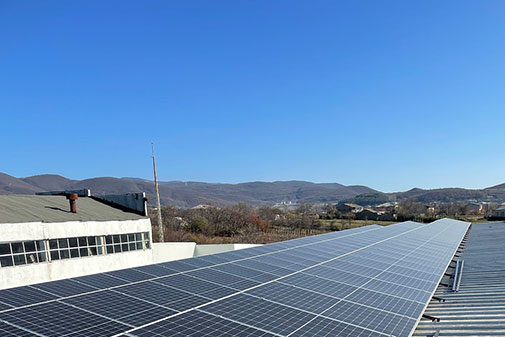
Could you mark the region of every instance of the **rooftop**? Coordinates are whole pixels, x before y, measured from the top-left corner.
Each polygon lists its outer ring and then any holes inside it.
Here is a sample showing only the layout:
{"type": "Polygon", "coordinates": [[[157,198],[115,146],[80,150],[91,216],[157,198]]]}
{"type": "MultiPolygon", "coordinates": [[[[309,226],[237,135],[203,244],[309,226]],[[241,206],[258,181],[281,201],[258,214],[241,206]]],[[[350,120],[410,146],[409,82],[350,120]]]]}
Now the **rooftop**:
{"type": "Polygon", "coordinates": [[[505,244],[505,222],[496,223],[480,223],[472,224],[466,245],[460,258],[464,263],[459,292],[452,292],[452,278],[446,276],[442,282],[451,285],[451,287],[440,285],[436,291],[435,296],[445,299],[445,302],[431,301],[425,313],[428,315],[440,318],[440,322],[435,322],[424,320],[420,322],[413,336],[434,336],[438,328],[440,336],[505,336],[505,244]]]}
{"type": "Polygon", "coordinates": [[[125,211],[89,197],[80,197],[77,201],[77,213],[70,212],[69,207],[69,202],[65,196],[47,196],[25,195],[0,195],[0,223],[50,222],[89,221],[135,220],[145,218],[135,213],[125,211]]]}

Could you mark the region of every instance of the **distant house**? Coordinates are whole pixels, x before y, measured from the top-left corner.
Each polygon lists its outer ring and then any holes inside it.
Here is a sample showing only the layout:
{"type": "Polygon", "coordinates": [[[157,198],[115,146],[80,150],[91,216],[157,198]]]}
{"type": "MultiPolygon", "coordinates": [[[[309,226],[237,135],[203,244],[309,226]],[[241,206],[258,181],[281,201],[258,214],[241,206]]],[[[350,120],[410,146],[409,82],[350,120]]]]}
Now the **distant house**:
{"type": "Polygon", "coordinates": [[[338,205],[334,208],[340,212],[344,214],[349,213],[358,213],[362,211],[363,211],[364,207],[356,204],[350,203],[343,203],[345,204],[338,205]]]}
{"type": "Polygon", "coordinates": [[[360,220],[375,220],[375,221],[379,220],[380,215],[379,212],[373,210],[368,208],[366,208],[361,211],[357,213],[356,212],[355,219],[360,220]]]}
{"type": "Polygon", "coordinates": [[[484,204],[479,203],[475,202],[470,202],[466,204],[466,205],[468,209],[468,212],[474,214],[483,214],[486,212],[486,208],[484,204]]]}
{"type": "Polygon", "coordinates": [[[493,213],[492,217],[496,219],[505,219],[505,205],[503,205],[493,211],[493,213]]]}
{"type": "Polygon", "coordinates": [[[191,208],[191,209],[198,210],[202,209],[217,208],[217,207],[211,205],[205,204],[199,204],[199,205],[192,207],[191,208]]]}
{"type": "Polygon", "coordinates": [[[375,211],[382,212],[393,213],[396,208],[397,208],[398,204],[398,202],[387,202],[385,203],[384,203],[373,206],[373,208],[375,211]]]}
{"type": "Polygon", "coordinates": [[[383,221],[393,221],[394,217],[392,213],[386,212],[377,211],[369,208],[364,208],[363,210],[355,214],[355,219],[360,220],[364,220],[383,221]]]}

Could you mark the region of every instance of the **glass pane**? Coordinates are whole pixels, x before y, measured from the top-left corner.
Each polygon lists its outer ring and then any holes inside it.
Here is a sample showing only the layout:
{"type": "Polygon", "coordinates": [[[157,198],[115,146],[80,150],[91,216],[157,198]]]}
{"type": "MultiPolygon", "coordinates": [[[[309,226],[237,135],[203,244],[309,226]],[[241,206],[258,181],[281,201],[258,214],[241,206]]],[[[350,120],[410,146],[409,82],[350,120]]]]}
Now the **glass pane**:
{"type": "Polygon", "coordinates": [[[7,244],[0,244],[0,255],[2,255],[11,254],[11,251],[10,244],[6,243],[7,244]]]}
{"type": "Polygon", "coordinates": [[[60,255],[61,259],[66,259],[70,258],[70,254],[68,249],[63,249],[65,250],[60,250],[60,255]]]}
{"type": "Polygon", "coordinates": [[[128,238],[129,242],[135,241],[135,234],[128,234],[128,238]]]}
{"type": "Polygon", "coordinates": [[[66,248],[70,247],[68,245],[68,240],[66,239],[59,239],[58,242],[60,250],[62,248],[66,248]]]}
{"type": "Polygon", "coordinates": [[[92,247],[89,247],[88,251],[90,255],[97,255],[97,250],[95,246],[90,246],[92,247]]]}
{"type": "Polygon", "coordinates": [[[51,260],[59,260],[59,254],[57,250],[53,250],[55,251],[50,251],[51,260]]]}
{"type": "Polygon", "coordinates": [[[83,257],[88,256],[88,248],[81,248],[79,249],[80,253],[80,256],[83,257]]]}
{"type": "Polygon", "coordinates": [[[87,242],[86,237],[81,237],[79,238],[78,239],[80,248],[81,247],[86,247],[88,245],[87,242]]]}
{"type": "Polygon", "coordinates": [[[111,235],[107,235],[105,238],[106,245],[107,244],[112,244],[112,237],[111,235]]]}
{"type": "Polygon", "coordinates": [[[128,244],[126,243],[121,245],[123,253],[124,252],[125,252],[129,251],[128,246],[128,244]]]}
{"type": "Polygon", "coordinates": [[[76,247],[78,246],[77,242],[77,238],[69,238],[68,241],[69,241],[69,245],[71,248],[76,247]]]}
{"type": "Polygon", "coordinates": [[[36,251],[35,242],[33,241],[26,241],[25,243],[24,241],[25,252],[34,252],[36,251]]]}
{"type": "Polygon", "coordinates": [[[120,253],[121,251],[121,245],[114,245],[114,252],[116,253],[120,253]]]}
{"type": "Polygon", "coordinates": [[[122,234],[121,237],[121,242],[124,243],[128,242],[128,238],[127,234],[122,234]]]}
{"type": "Polygon", "coordinates": [[[129,245],[129,250],[132,251],[136,250],[136,243],[134,242],[130,242],[129,245]]]}
{"type": "Polygon", "coordinates": [[[36,241],[37,251],[42,252],[40,251],[45,251],[45,245],[43,240],[38,240],[40,241],[36,241]]]}
{"type": "Polygon", "coordinates": [[[107,247],[106,245],[107,254],[113,254],[114,252],[113,246],[112,245],[108,245],[107,247]]]}
{"type": "Polygon", "coordinates": [[[143,242],[140,241],[136,242],[137,251],[138,250],[142,250],[142,243],[143,242]]]}
{"type": "Polygon", "coordinates": [[[88,243],[91,247],[92,246],[96,245],[96,238],[93,236],[91,236],[86,239],[88,239],[88,243]]]}
{"type": "Polygon", "coordinates": [[[70,253],[71,258],[78,258],[79,256],[79,254],[78,249],[72,249],[71,248],[70,253]]]}
{"type": "Polygon", "coordinates": [[[23,246],[21,242],[14,242],[16,243],[11,243],[13,254],[19,253],[23,253],[24,251],[23,246]]]}
{"type": "Polygon", "coordinates": [[[141,233],[136,233],[135,236],[135,240],[138,241],[142,241],[142,237],[141,233]]]}
{"type": "Polygon", "coordinates": [[[55,239],[51,240],[49,240],[49,245],[50,249],[58,249],[58,247],[57,240],[55,239]]]}
{"type": "Polygon", "coordinates": [[[113,235],[113,241],[114,243],[118,243],[122,242],[120,240],[120,236],[118,235],[113,235]]]}
{"type": "Polygon", "coordinates": [[[24,254],[21,254],[17,255],[13,255],[14,263],[16,265],[22,265],[26,264],[25,256],[24,254]]]}
{"type": "Polygon", "coordinates": [[[13,266],[13,263],[12,256],[10,255],[6,256],[1,256],[0,259],[0,263],[1,267],[4,267],[13,266]]]}
{"type": "Polygon", "coordinates": [[[102,255],[104,254],[104,250],[103,246],[97,246],[97,253],[98,255],[102,255]]]}
{"type": "Polygon", "coordinates": [[[46,252],[42,252],[41,254],[39,251],[38,256],[39,263],[40,262],[45,262],[47,258],[46,252]]]}
{"type": "Polygon", "coordinates": [[[35,263],[39,262],[37,260],[37,254],[35,253],[30,253],[26,255],[26,260],[28,264],[35,263]]]}

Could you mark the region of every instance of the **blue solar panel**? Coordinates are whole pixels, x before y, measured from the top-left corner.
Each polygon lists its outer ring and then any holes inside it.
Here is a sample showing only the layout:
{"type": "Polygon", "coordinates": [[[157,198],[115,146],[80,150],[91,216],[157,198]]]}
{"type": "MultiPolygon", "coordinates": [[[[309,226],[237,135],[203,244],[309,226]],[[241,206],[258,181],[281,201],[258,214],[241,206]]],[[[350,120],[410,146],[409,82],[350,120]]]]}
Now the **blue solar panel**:
{"type": "Polygon", "coordinates": [[[49,293],[53,294],[57,294],[57,296],[66,297],[90,292],[96,290],[97,288],[81,283],[75,281],[71,279],[67,279],[65,280],[61,280],[44,283],[32,285],[30,287],[49,293]]]}
{"type": "Polygon", "coordinates": [[[37,335],[11,325],[4,323],[3,324],[0,320],[0,336],[5,337],[36,337],[37,335]]]}
{"type": "Polygon", "coordinates": [[[171,337],[175,336],[200,337],[212,337],[216,336],[237,337],[274,337],[275,335],[267,332],[215,316],[195,310],[150,325],[124,336],[147,337],[158,336],[171,337]]]}
{"type": "Polygon", "coordinates": [[[32,304],[53,300],[61,296],[59,296],[40,290],[30,286],[20,287],[0,290],[0,300],[5,304],[9,305],[13,307],[19,307],[32,304]]]}
{"type": "Polygon", "coordinates": [[[409,222],[385,227],[372,226],[310,237],[236,251],[83,277],[0,291],[0,331],[18,336],[35,332],[40,336],[112,336],[116,335],[133,336],[390,336],[402,337],[410,335],[467,229],[469,224],[448,220],[425,225],[409,222]]]}
{"type": "Polygon", "coordinates": [[[90,336],[95,337],[111,336],[132,327],[127,325],[108,319],[96,314],[86,311],[55,301],[54,302],[46,303],[18,309],[17,310],[0,313],[0,321],[4,321],[10,325],[24,328],[28,331],[35,332],[44,336],[58,337],[59,336],[90,336]]]}

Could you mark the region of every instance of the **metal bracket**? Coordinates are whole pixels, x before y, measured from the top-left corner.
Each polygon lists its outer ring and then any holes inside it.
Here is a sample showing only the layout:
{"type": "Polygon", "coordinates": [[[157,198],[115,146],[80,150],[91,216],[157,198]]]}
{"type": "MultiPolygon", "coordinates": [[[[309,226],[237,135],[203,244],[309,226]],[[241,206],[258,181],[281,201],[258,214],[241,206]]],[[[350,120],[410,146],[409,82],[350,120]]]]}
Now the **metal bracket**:
{"type": "Polygon", "coordinates": [[[464,264],[464,260],[457,260],[456,270],[455,271],[453,283],[452,287],[452,291],[454,292],[458,292],[459,290],[461,280],[464,264]]]}
{"type": "Polygon", "coordinates": [[[428,319],[434,322],[440,322],[440,318],[435,317],[430,315],[424,314],[423,313],[422,318],[428,319]]]}

